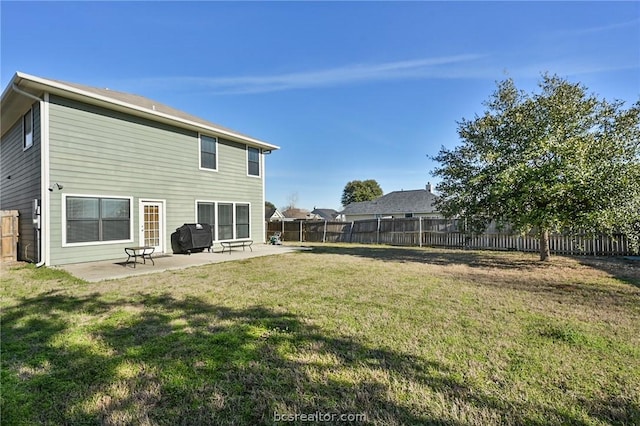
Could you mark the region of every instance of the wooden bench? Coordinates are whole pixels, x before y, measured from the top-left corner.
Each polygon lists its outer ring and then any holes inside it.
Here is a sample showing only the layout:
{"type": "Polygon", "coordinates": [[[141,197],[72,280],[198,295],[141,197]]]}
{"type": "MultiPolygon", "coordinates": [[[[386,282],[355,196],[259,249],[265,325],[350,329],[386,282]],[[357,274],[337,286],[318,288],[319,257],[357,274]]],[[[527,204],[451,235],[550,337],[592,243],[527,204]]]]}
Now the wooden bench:
{"type": "Polygon", "coordinates": [[[144,264],[146,264],[146,259],[150,260],[155,267],[155,263],[151,256],[154,252],[155,248],[151,246],[137,246],[135,247],[127,247],[124,249],[126,254],[128,255],[128,259],[125,263],[125,268],[129,262],[132,257],[133,259],[134,269],[136,266],[138,257],[142,258],[144,264]]]}
{"type": "Polygon", "coordinates": [[[231,253],[231,249],[234,247],[242,247],[244,252],[245,248],[245,247],[249,247],[252,252],[251,244],[252,246],[253,240],[238,240],[236,241],[226,241],[220,242],[220,243],[222,247],[222,252],[223,254],[226,249],[228,249],[230,255],[231,253]]]}

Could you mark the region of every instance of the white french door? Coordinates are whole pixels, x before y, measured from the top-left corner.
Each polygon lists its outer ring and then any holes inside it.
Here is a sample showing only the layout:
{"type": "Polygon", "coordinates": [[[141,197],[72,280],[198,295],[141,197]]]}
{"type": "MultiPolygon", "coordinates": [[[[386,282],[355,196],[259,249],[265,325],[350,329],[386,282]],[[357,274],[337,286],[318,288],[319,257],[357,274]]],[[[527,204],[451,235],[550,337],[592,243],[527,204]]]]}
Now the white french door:
{"type": "Polygon", "coordinates": [[[140,226],[140,235],[139,237],[140,245],[154,247],[156,253],[160,253],[164,252],[164,201],[158,201],[140,200],[139,212],[140,218],[139,222],[140,226]]]}

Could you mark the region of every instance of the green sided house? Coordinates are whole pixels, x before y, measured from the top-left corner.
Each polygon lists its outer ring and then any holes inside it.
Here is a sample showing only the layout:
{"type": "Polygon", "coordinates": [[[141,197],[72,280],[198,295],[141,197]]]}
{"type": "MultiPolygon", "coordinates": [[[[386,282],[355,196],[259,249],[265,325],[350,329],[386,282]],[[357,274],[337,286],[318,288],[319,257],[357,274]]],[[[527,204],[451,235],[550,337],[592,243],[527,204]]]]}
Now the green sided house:
{"type": "Polygon", "coordinates": [[[248,238],[264,243],[265,155],[278,147],[140,96],[33,76],[17,72],[1,95],[0,185],[0,210],[19,210],[19,234],[18,259],[51,265],[123,258],[125,246],[154,246],[157,252],[171,253],[171,234],[184,223],[208,223],[212,225],[214,243],[248,238]]]}

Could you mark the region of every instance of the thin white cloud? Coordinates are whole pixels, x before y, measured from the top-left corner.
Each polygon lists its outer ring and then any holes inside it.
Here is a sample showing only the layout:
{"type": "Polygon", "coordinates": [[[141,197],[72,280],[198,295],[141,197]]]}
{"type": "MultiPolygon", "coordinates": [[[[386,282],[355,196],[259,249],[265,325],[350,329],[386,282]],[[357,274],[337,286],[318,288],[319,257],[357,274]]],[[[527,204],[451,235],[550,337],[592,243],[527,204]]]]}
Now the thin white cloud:
{"type": "MultiPolygon", "coordinates": [[[[323,88],[384,81],[392,81],[414,79],[493,79],[504,77],[507,70],[509,76],[516,78],[538,78],[543,71],[565,75],[579,75],[636,69],[640,66],[635,56],[608,60],[605,65],[597,58],[573,57],[567,56],[550,60],[538,59],[528,63],[519,63],[520,56],[515,57],[504,52],[489,55],[473,54],[465,54],[400,61],[368,64],[356,64],[323,69],[278,74],[219,77],[200,77],[184,76],[138,79],[129,82],[139,88],[141,85],[159,88],[180,88],[186,91],[194,91],[220,95],[254,94],[303,89],[323,88]]],[[[601,30],[629,24],[625,23],[598,28],[601,30]]]]}
{"type": "Polygon", "coordinates": [[[209,91],[220,94],[240,94],[259,93],[318,87],[327,87],[358,83],[387,80],[394,80],[418,78],[459,78],[467,73],[460,70],[460,64],[476,61],[485,56],[476,54],[463,54],[450,56],[373,64],[363,64],[309,71],[269,75],[263,75],[228,77],[181,77],[150,79],[146,80],[147,83],[177,84],[209,91]]]}
{"type": "Polygon", "coordinates": [[[569,36],[581,36],[589,34],[594,34],[616,30],[624,28],[636,26],[640,25],[640,18],[636,18],[628,21],[604,25],[585,28],[581,28],[568,30],[561,30],[555,33],[556,35],[569,36]]]}

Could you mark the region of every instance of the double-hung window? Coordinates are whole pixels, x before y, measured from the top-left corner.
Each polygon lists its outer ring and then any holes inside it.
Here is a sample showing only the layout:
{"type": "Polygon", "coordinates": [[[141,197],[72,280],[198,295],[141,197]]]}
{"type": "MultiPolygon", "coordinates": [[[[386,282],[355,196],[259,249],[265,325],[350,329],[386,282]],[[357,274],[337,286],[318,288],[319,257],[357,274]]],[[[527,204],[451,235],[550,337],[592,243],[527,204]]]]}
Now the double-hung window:
{"type": "Polygon", "coordinates": [[[197,202],[197,223],[205,223],[211,225],[212,237],[215,241],[215,207],[215,203],[211,202],[197,202]]]}
{"type": "Polygon", "coordinates": [[[218,240],[230,240],[234,238],[233,233],[233,203],[218,203],[218,240]]]}
{"type": "Polygon", "coordinates": [[[212,225],[212,228],[215,224],[215,203],[211,202],[197,202],[197,223],[204,223],[212,225]]]}
{"type": "Polygon", "coordinates": [[[247,159],[248,161],[247,165],[248,175],[253,176],[260,176],[260,149],[252,147],[247,147],[247,159]]]}
{"type": "Polygon", "coordinates": [[[201,135],[200,138],[200,168],[203,169],[213,170],[217,170],[217,138],[201,135]]]}
{"type": "Polygon", "coordinates": [[[131,200],[127,198],[113,198],[69,196],[66,199],[66,243],[106,242],[111,241],[126,241],[131,239],[131,200]]]}
{"type": "Polygon", "coordinates": [[[250,222],[249,213],[249,204],[236,204],[236,238],[249,238],[250,234],[249,226],[250,222]]]}
{"type": "Polygon", "coordinates": [[[30,148],[33,144],[33,113],[32,109],[28,109],[30,110],[23,116],[23,150],[30,148]]]}

